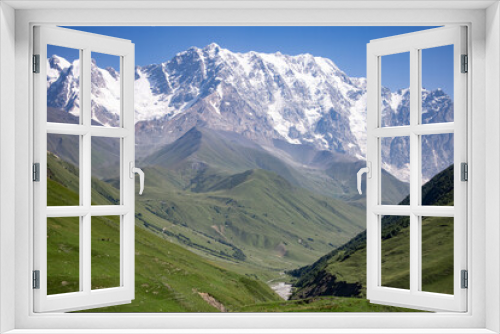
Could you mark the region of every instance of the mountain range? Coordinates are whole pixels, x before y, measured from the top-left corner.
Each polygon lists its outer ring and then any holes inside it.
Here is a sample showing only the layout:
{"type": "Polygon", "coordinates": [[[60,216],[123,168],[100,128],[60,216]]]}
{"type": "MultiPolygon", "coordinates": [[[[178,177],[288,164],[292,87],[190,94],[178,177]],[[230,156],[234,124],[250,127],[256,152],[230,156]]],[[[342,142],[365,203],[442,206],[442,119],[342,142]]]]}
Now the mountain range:
{"type": "MultiPolygon", "coordinates": [[[[155,250],[179,252],[205,269],[193,272],[204,280],[203,270],[213,273],[222,268],[235,274],[232,279],[241,283],[246,290],[242,297],[228,298],[239,287],[229,286],[227,291],[200,285],[204,289],[194,291],[181,277],[178,288],[172,289],[162,281],[167,294],[176,289],[172,309],[205,310],[209,300],[222,301],[228,310],[260,310],[261,305],[253,305],[245,298],[253,298],[255,303],[280,303],[264,283],[285,281],[290,278],[285,272],[297,277],[293,299],[315,298],[326,295],[357,297],[364,295],[362,275],[365,220],[365,200],[356,190],[356,172],[365,165],[366,145],[366,78],[351,78],[328,59],[305,54],[295,56],[254,52],[238,53],[211,44],[201,49],[194,46],[163,63],[135,67],[136,164],[147,174],[144,195],[136,197],[136,223],[142,242],[149,243],[155,250]],[[172,244],[180,245],[194,253],[194,257],[172,244]],[[184,298],[194,305],[182,305],[184,298]],[[332,263],[339,269],[329,270],[332,263]],[[183,293],[193,293],[188,299],[183,293]]],[[[50,134],[48,138],[48,205],[77,205],[79,180],[78,136],[50,134]]],[[[80,103],[79,62],[52,55],[47,60],[48,122],[79,123],[80,103]]],[[[449,165],[453,163],[453,135],[422,136],[423,179],[427,182],[423,199],[440,197],[447,206],[452,199],[449,165]]],[[[119,203],[119,142],[112,138],[92,138],[92,204],[119,203]]],[[[409,137],[383,138],[381,151],[382,167],[383,201],[392,204],[408,201],[409,137]]],[[[113,127],[120,125],[120,73],[118,69],[100,67],[93,59],[91,65],[92,125],[113,127]]],[[[382,88],[382,126],[407,125],[409,118],[409,90],[403,89],[393,92],[387,88],[382,88]]],[[[453,121],[453,101],[444,91],[438,89],[433,91],[423,90],[422,113],[423,123],[453,121]]],[[[383,222],[389,234],[386,244],[398,247],[407,226],[404,221],[383,222]]],[[[407,273],[397,269],[391,282],[400,283],[407,273]]],[[[141,288],[145,294],[149,293],[148,273],[143,271],[144,279],[141,288]]],[[[152,264],[145,258],[137,261],[144,268],[152,264]]],[[[293,301],[290,307],[303,307],[293,301]]],[[[442,232],[431,230],[437,236],[442,232]]]]}
{"type": "MultiPolygon", "coordinates": [[[[192,47],[163,63],[135,67],[135,100],[137,157],[145,157],[180,138],[194,127],[239,134],[257,144],[276,156],[289,155],[295,144],[312,148],[317,152],[326,152],[362,161],[366,154],[366,79],[350,77],[329,59],[306,54],[292,56],[279,53],[269,54],[256,52],[236,53],[212,43],[203,48],[192,47]]],[[[48,106],[76,116],[79,112],[79,60],[71,62],[53,54],[48,60],[48,106]]],[[[94,122],[107,126],[119,125],[119,71],[112,68],[101,69],[92,61],[92,117],[94,122]]],[[[422,150],[426,165],[423,169],[423,179],[428,180],[453,162],[453,135],[423,137],[422,150]]],[[[409,177],[408,138],[386,138],[381,154],[384,169],[405,183],[409,177]]],[[[382,88],[382,126],[409,124],[409,90],[403,89],[393,92],[387,88],[382,88]]],[[[453,121],[453,100],[441,89],[430,91],[424,89],[422,99],[422,118],[425,123],[453,121]]]]}

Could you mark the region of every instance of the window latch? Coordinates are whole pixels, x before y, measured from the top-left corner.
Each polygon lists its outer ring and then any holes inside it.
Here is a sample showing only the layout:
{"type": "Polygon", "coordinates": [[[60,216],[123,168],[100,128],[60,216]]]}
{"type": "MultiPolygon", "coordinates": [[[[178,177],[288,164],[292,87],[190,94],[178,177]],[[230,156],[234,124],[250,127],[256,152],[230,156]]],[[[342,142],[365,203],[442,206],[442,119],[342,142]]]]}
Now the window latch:
{"type": "Polygon", "coordinates": [[[361,183],[362,185],[362,176],[365,172],[367,174],[367,178],[371,178],[372,175],[371,170],[371,162],[367,161],[367,167],[361,168],[357,173],[357,189],[360,195],[361,193],[362,195],[361,183]]]}
{"type": "Polygon", "coordinates": [[[136,168],[134,165],[134,162],[131,161],[129,164],[130,176],[131,179],[134,179],[135,175],[135,173],[139,174],[140,187],[139,194],[140,195],[142,195],[144,188],[144,177],[145,177],[144,173],[140,168],[136,168]]]}

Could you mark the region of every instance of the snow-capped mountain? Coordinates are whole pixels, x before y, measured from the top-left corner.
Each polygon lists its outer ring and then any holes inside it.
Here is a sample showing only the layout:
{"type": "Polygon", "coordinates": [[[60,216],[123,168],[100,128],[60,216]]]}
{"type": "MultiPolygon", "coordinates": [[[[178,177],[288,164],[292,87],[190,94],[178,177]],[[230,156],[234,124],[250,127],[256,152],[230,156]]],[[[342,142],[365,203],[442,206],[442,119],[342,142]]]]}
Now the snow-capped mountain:
{"type": "Polygon", "coordinates": [[[362,152],[350,123],[363,129],[364,115],[354,102],[357,94],[361,97],[363,92],[358,79],[353,81],[330,60],[309,55],[289,56],[281,54],[245,53],[233,53],[212,43],[203,49],[193,48],[179,54],[167,63],[137,68],[136,112],[141,129],[160,132],[149,133],[147,138],[164,138],[175,139],[194,126],[201,123],[213,128],[237,132],[264,143],[274,138],[284,139],[291,143],[311,143],[319,148],[361,156],[362,152]],[[157,127],[159,119],[164,127],[157,127]]]}
{"type": "MultiPolygon", "coordinates": [[[[79,93],[80,83],[80,72],[79,61],[77,60],[72,63],[61,57],[55,55],[47,60],[47,106],[53,108],[62,109],[71,114],[78,117],[80,112],[80,97],[79,93]]],[[[119,126],[120,99],[120,88],[119,73],[112,68],[101,69],[97,67],[95,61],[92,59],[91,68],[91,89],[92,119],[97,122],[105,126],[119,126]]]]}
{"type": "Polygon", "coordinates": [[[80,105],[79,94],[79,60],[71,63],[65,59],[55,55],[47,60],[47,106],[53,108],[62,109],[76,116],[79,114],[80,105]]]}
{"type": "MultiPolygon", "coordinates": [[[[327,150],[360,158],[364,157],[366,149],[366,78],[350,78],[334,64],[331,60],[306,54],[291,56],[278,53],[270,54],[254,52],[235,53],[211,43],[202,49],[194,47],[178,54],[168,62],[136,68],[135,99],[137,144],[146,147],[158,146],[175,141],[193,127],[198,126],[239,133],[264,146],[272,147],[273,139],[281,139],[293,144],[311,144],[319,150],[327,150]]],[[[54,55],[48,61],[48,105],[75,114],[79,108],[78,85],[78,62],[71,63],[54,55]]],[[[119,99],[119,73],[112,68],[100,69],[92,62],[92,114],[94,120],[104,125],[116,125],[118,121],[119,99]]],[[[382,94],[383,112],[382,119],[385,125],[405,124],[409,117],[409,90],[392,91],[383,88],[382,94]]],[[[453,118],[453,102],[442,90],[423,92],[423,119],[429,122],[448,120],[453,118]]],[[[386,169],[403,180],[408,180],[407,173],[409,167],[406,163],[408,141],[400,138],[399,143],[382,152],[386,169]]],[[[438,153],[449,148],[449,144],[430,138],[424,141],[423,151],[438,153]]],[[[441,169],[442,162],[430,162],[424,178],[429,178],[441,169]]],[[[445,168],[452,160],[444,161],[445,168]]]]}

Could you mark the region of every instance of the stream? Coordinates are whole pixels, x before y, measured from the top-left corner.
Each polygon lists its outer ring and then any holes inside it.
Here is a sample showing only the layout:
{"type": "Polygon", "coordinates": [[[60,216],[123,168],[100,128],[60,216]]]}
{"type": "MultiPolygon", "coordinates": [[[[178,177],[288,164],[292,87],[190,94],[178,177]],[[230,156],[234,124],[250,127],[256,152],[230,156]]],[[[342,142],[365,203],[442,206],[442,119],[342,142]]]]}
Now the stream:
{"type": "Polygon", "coordinates": [[[269,286],[279,295],[279,296],[285,300],[288,300],[292,293],[291,290],[292,290],[292,286],[293,285],[282,282],[278,282],[280,283],[275,283],[269,286]]]}

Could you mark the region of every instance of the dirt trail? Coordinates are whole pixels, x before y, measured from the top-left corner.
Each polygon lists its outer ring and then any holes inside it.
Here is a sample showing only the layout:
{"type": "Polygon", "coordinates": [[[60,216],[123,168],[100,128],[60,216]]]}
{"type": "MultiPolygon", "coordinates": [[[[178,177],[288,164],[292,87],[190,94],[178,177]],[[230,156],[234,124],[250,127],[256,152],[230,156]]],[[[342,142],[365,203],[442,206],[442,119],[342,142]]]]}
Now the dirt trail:
{"type": "Polygon", "coordinates": [[[207,293],[199,292],[197,293],[210,305],[216,308],[221,312],[228,312],[224,305],[213,297],[207,293]]]}

